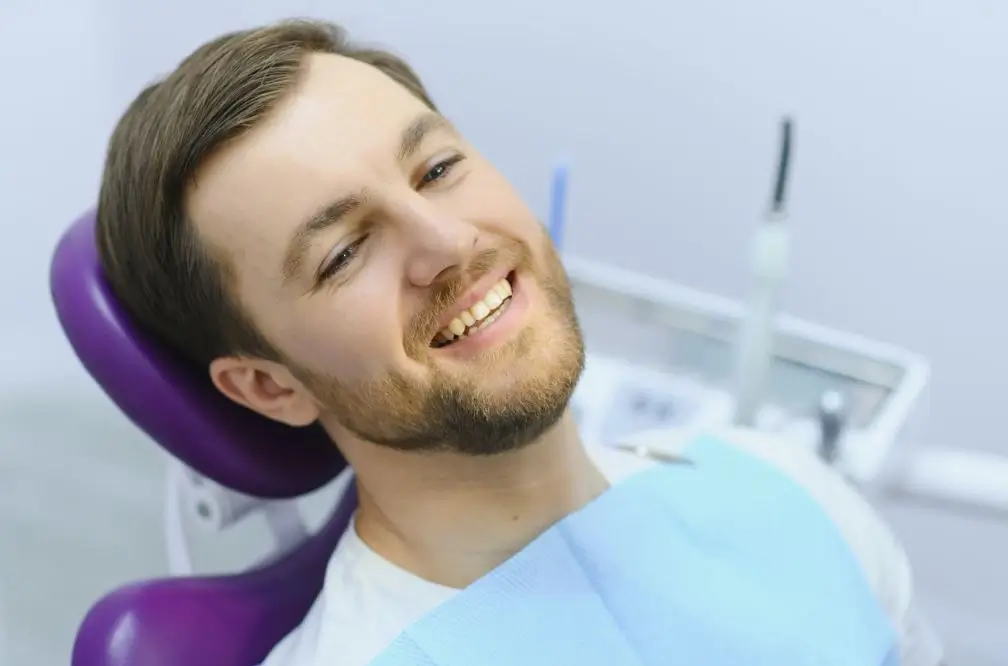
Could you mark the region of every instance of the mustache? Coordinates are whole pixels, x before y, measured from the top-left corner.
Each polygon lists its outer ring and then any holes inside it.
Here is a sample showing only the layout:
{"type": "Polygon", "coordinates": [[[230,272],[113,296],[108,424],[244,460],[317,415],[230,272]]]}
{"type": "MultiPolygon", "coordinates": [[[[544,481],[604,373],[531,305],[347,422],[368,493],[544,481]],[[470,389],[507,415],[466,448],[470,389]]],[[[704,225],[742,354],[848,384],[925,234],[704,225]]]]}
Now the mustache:
{"type": "Polygon", "coordinates": [[[454,305],[470,286],[504,263],[510,261],[519,267],[526,266],[530,260],[527,247],[516,241],[510,241],[503,247],[480,250],[471,256],[465,265],[457,269],[445,272],[430,288],[425,305],[410,321],[407,327],[407,348],[427,348],[436,332],[434,328],[441,319],[454,305]]]}

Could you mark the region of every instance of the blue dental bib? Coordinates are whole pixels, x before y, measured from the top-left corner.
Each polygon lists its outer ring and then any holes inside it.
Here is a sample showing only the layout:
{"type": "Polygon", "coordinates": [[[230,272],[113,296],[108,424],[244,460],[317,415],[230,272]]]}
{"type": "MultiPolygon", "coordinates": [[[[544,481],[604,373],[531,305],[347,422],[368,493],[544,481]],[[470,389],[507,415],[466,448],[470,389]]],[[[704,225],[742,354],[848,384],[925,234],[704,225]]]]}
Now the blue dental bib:
{"type": "Polygon", "coordinates": [[[409,627],[371,666],[899,666],[897,637],[850,548],[829,517],[799,485],[768,464],[713,438],[698,438],[683,454],[690,464],[659,465],[636,474],[550,528],[512,558],[409,627]]]}

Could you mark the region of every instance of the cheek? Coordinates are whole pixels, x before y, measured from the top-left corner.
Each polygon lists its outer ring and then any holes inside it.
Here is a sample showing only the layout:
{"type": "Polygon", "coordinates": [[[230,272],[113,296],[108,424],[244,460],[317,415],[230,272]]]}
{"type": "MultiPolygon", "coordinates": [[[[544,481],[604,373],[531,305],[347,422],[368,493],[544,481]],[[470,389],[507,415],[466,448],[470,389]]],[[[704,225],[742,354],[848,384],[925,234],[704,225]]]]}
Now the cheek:
{"type": "Polygon", "coordinates": [[[291,318],[285,349],[298,363],[311,370],[336,376],[347,381],[370,378],[387,372],[402,354],[402,326],[397,317],[392,303],[362,299],[336,299],[320,293],[306,305],[299,314],[291,318]]]}

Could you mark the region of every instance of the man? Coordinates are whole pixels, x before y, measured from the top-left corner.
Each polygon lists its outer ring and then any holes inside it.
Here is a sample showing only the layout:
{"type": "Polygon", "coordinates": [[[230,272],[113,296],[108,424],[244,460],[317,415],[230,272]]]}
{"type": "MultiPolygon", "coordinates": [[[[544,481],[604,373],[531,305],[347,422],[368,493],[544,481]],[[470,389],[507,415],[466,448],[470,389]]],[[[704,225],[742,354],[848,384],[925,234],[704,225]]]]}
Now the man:
{"type": "MultiPolygon", "coordinates": [[[[510,559],[544,532],[638,472],[645,463],[624,453],[585,450],[567,408],[582,369],[585,354],[566,275],[543,227],[500,173],[440,114],[411,67],[390,53],[356,46],[334,25],[319,22],[288,22],[224,36],[202,46],[162,81],[147,88],[127,110],[111,140],[98,209],[98,236],[102,265],[116,294],[145,327],[204,367],[221,393],[252,410],[296,428],[320,421],[350,463],[361,501],[354,521],[331,558],[323,593],[304,622],[266,660],[270,666],[323,663],[362,666],[379,656],[410,626],[510,559]]],[[[842,535],[896,633],[905,666],[933,666],[941,660],[938,646],[915,614],[909,570],[903,553],[868,507],[812,457],[794,456],[750,433],[737,432],[725,438],[781,470],[817,502],[842,535]]]]}

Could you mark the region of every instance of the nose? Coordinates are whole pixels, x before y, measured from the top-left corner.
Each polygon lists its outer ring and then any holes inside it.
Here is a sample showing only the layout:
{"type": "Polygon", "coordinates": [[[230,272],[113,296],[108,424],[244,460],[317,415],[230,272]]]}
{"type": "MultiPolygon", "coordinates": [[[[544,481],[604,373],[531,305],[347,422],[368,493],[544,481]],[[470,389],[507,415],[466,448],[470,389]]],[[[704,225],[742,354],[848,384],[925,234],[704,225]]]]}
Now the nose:
{"type": "Polygon", "coordinates": [[[429,287],[445,274],[464,271],[468,261],[473,254],[480,234],[473,224],[438,210],[426,201],[406,212],[401,221],[408,248],[407,255],[406,277],[413,286],[429,287]]]}

